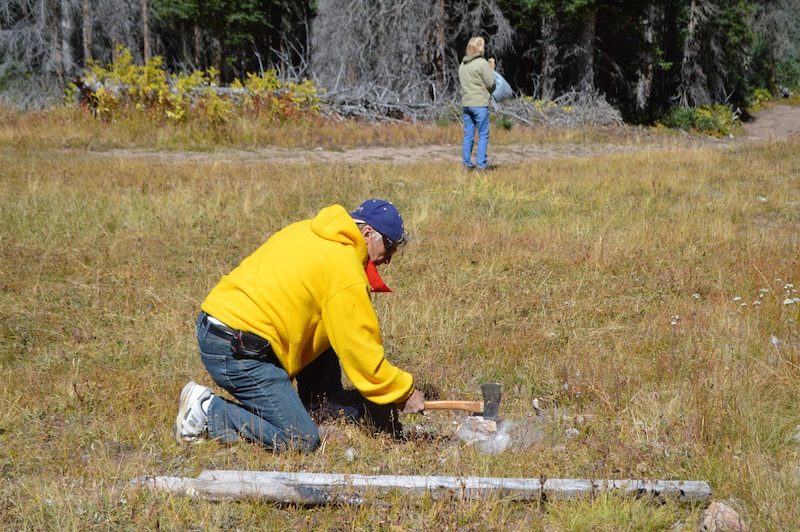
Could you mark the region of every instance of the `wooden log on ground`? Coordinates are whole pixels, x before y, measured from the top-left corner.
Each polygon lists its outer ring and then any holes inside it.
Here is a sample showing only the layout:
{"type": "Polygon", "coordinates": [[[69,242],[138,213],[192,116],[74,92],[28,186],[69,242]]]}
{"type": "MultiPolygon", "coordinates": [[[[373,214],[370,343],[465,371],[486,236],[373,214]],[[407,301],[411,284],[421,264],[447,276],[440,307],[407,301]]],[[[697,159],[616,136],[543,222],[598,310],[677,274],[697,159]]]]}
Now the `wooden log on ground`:
{"type": "Polygon", "coordinates": [[[385,494],[396,490],[414,496],[429,496],[435,499],[451,498],[472,499],[491,497],[502,497],[517,500],[537,500],[541,498],[567,500],[593,496],[603,493],[616,493],[626,496],[649,496],[661,499],[670,499],[686,502],[696,502],[710,500],[712,492],[707,483],[702,481],[677,481],[607,480],[547,479],[543,487],[539,479],[392,475],[354,475],[314,473],[214,470],[205,470],[198,476],[198,480],[214,483],[239,483],[255,486],[283,485],[325,492],[330,499],[347,500],[355,494],[361,495],[367,491],[385,494]]]}
{"type": "MultiPolygon", "coordinates": [[[[141,477],[133,480],[132,484],[179,495],[184,495],[205,500],[221,501],[259,500],[282,503],[295,504],[306,506],[321,506],[337,501],[323,490],[296,485],[289,485],[279,481],[268,483],[262,483],[242,482],[237,480],[227,481],[212,481],[180,477],[154,476],[156,477],[141,477]]],[[[358,504],[358,500],[345,501],[358,504]]]]}

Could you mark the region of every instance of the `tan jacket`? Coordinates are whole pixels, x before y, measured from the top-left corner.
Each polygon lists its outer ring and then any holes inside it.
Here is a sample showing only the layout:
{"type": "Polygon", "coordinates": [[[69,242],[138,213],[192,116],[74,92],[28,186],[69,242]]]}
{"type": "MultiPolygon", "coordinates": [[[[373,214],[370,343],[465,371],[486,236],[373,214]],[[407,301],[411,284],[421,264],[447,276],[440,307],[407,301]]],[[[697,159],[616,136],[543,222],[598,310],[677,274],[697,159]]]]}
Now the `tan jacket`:
{"type": "Polygon", "coordinates": [[[493,71],[488,61],[484,58],[482,54],[472,54],[464,57],[459,67],[458,73],[460,85],[460,92],[462,103],[462,107],[488,107],[490,102],[491,94],[495,88],[495,81],[493,71]]]}

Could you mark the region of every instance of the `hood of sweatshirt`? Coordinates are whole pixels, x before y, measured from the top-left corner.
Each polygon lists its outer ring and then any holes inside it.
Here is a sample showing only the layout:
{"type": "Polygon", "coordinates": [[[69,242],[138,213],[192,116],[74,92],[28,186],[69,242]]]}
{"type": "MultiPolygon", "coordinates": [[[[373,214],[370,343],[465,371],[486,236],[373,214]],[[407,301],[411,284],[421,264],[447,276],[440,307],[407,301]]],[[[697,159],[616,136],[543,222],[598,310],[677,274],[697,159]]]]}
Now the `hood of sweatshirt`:
{"type": "Polygon", "coordinates": [[[359,256],[362,258],[362,263],[365,264],[368,257],[366,244],[365,240],[358,227],[346,209],[340,205],[332,205],[321,210],[311,222],[311,230],[320,237],[327,240],[354,247],[359,256]]]}

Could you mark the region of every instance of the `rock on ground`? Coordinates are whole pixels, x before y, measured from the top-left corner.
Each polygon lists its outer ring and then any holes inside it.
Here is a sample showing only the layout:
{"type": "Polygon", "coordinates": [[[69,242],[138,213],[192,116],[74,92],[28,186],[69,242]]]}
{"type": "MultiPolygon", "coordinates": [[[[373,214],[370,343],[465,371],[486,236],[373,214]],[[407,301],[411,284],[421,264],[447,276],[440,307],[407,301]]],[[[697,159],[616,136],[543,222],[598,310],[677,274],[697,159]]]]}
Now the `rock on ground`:
{"type": "Polygon", "coordinates": [[[703,513],[703,519],[700,527],[702,531],[709,532],[746,532],[751,529],[744,524],[738,513],[725,503],[720,501],[713,501],[703,513]]]}

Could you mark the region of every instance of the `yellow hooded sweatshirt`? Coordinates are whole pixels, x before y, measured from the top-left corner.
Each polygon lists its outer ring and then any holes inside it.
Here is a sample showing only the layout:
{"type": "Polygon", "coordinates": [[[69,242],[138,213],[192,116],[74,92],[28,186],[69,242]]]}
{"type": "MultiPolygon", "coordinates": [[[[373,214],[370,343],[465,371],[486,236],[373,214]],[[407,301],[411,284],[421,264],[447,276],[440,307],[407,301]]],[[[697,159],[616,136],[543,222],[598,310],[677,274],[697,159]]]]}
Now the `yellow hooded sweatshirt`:
{"type": "Polygon", "coordinates": [[[407,399],[413,391],[412,376],[389,363],[385,358],[377,317],[370,301],[370,290],[365,268],[368,258],[365,239],[344,206],[334,205],[320,211],[315,218],[294,223],[272,235],[264,244],[221,279],[202,304],[202,310],[232,328],[254,333],[270,341],[275,354],[291,378],[329,347],[333,347],[349,380],[366,399],[378,404],[398,403],[407,399]]]}

